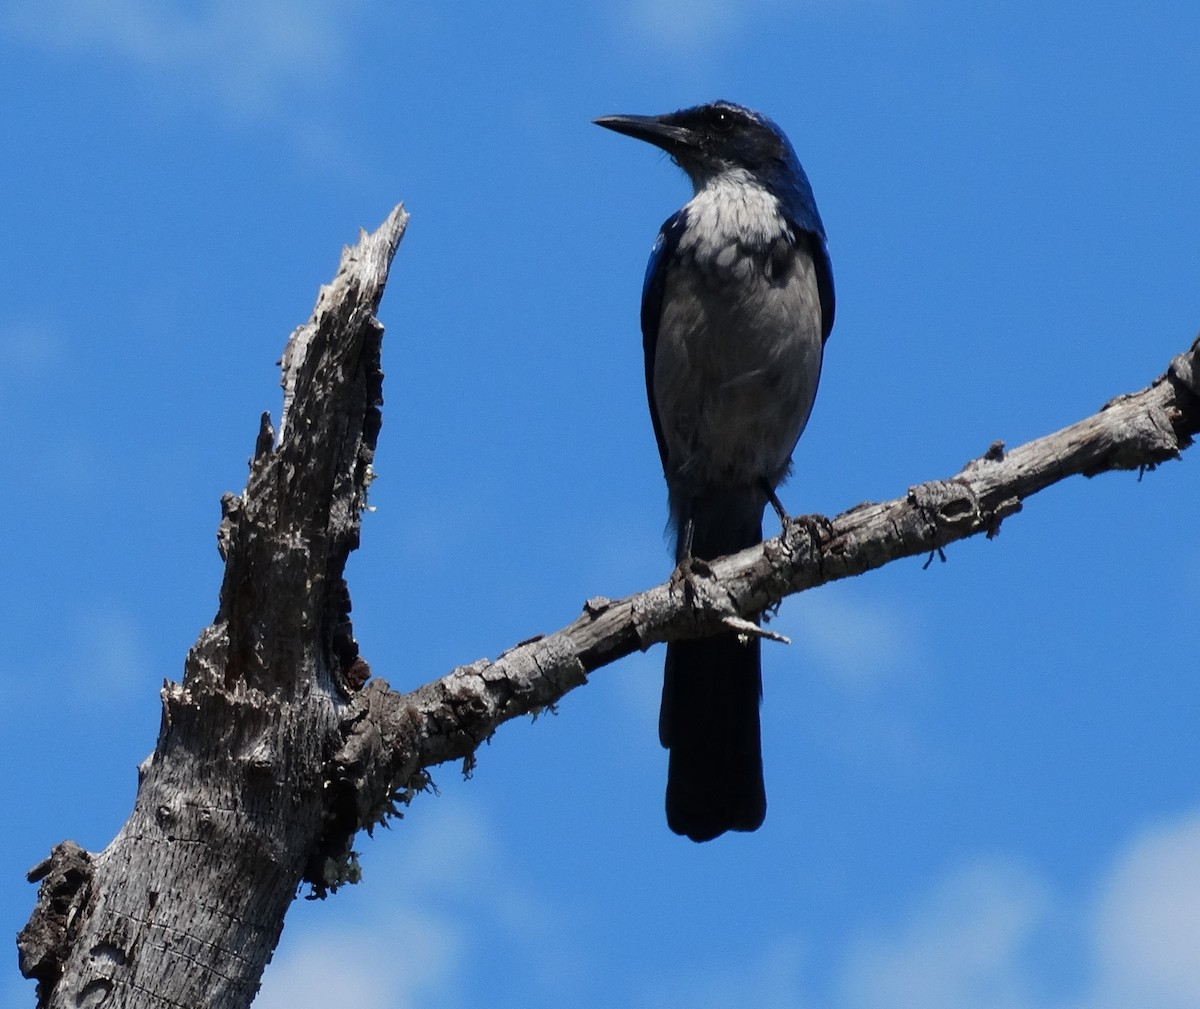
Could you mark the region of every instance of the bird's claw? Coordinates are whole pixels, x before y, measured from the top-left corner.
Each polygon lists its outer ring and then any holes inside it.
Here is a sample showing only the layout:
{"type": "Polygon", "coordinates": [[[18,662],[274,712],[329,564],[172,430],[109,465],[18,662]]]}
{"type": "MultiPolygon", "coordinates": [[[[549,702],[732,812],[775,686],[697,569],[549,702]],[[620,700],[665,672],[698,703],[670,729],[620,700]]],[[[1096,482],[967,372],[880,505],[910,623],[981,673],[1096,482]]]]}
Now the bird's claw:
{"type": "Polygon", "coordinates": [[[714,577],[712,569],[706,560],[690,555],[679,561],[671,577],[671,585],[679,589],[688,603],[693,606],[707,594],[703,584],[714,577]]]}
{"type": "Polygon", "coordinates": [[[818,514],[806,514],[788,518],[785,524],[785,528],[795,526],[803,528],[808,534],[814,546],[819,548],[823,540],[833,539],[834,531],[832,522],[828,517],[818,514]]]}

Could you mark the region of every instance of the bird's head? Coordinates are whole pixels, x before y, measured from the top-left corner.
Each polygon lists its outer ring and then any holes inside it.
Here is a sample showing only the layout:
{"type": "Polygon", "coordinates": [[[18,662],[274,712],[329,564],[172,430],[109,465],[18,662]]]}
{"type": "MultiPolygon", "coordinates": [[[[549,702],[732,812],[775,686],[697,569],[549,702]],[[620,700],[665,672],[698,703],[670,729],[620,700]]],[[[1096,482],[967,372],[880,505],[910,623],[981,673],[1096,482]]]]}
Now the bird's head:
{"type": "Polygon", "coordinates": [[[598,125],[652,144],[667,152],[700,189],[710,178],[740,168],[767,184],[786,184],[794,176],[803,174],[793,148],[780,128],[768,117],[728,101],[718,101],[665,114],[654,116],[620,115],[603,116],[593,121],[598,125]]]}

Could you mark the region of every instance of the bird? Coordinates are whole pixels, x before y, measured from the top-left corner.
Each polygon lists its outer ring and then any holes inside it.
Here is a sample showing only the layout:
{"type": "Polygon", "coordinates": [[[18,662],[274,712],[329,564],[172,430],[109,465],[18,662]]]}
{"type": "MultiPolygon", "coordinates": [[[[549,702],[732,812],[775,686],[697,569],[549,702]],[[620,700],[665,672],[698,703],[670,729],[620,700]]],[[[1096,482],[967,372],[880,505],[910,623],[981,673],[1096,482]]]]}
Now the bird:
{"type": "MultiPolygon", "coordinates": [[[[808,421],[817,392],[825,345],[834,323],[835,293],[825,230],[808,179],[787,136],[769,117],[732,102],[720,100],[660,115],[606,115],[593,122],[664,150],[691,180],[693,197],[661,225],[644,275],[641,314],[648,405],[668,491],[669,523],[677,565],[716,559],[762,542],[764,508],[771,503],[784,523],[788,518],[774,491],[790,473],[792,453],[808,421]]],[[[725,631],[715,636],[668,643],[659,722],[660,743],[669,751],[665,805],[669,829],[699,843],[730,831],[755,832],[765,820],[766,802],[761,745],[761,652],[759,639],[725,631]]]]}

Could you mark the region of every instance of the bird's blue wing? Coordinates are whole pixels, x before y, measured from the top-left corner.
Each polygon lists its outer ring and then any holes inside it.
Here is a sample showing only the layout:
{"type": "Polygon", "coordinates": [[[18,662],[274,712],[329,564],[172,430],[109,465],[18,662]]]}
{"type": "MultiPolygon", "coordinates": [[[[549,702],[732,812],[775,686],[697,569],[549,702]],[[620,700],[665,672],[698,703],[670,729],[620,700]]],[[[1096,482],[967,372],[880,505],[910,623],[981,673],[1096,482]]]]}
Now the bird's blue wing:
{"type": "Polygon", "coordinates": [[[833,326],[835,311],[835,290],[831,263],[824,236],[810,232],[811,244],[811,253],[814,264],[822,313],[822,336],[823,342],[828,339],[833,326]]]}
{"type": "Polygon", "coordinates": [[[785,180],[772,187],[782,204],[785,218],[797,239],[797,245],[803,247],[805,237],[814,264],[822,312],[822,330],[823,340],[829,337],[833,324],[835,311],[835,294],[831,263],[828,252],[825,229],[807,176],[789,145],[785,180]]]}
{"type": "Polygon", "coordinates": [[[656,347],[668,266],[675,257],[679,241],[687,222],[686,210],[680,210],[665,222],[659,232],[651,252],[644,279],[641,307],[641,323],[645,364],[645,377],[648,402],[654,431],[662,462],[665,470],[667,453],[654,393],[654,372],[656,347]]]}

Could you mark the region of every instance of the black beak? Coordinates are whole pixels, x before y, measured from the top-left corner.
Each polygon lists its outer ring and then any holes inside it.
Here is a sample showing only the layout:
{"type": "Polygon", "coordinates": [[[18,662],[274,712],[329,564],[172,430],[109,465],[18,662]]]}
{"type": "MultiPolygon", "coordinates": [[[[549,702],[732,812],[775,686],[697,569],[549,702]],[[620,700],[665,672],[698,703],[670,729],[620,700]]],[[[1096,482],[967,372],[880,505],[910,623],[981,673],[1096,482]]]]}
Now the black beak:
{"type": "Polygon", "coordinates": [[[594,123],[611,130],[655,145],[674,157],[696,146],[696,138],[691,130],[667,121],[669,117],[659,116],[611,115],[597,118],[594,123]]]}

